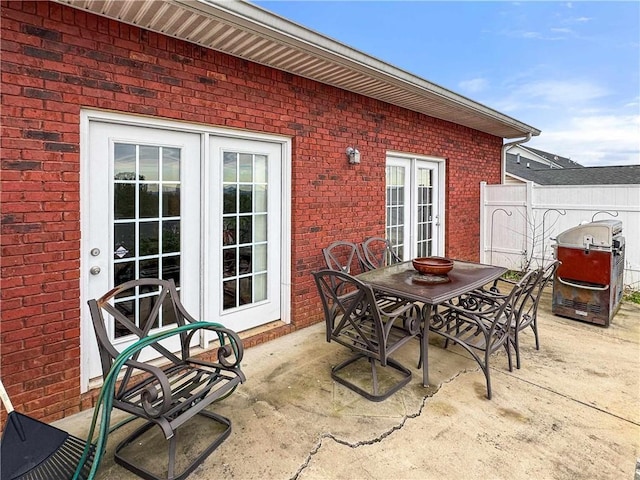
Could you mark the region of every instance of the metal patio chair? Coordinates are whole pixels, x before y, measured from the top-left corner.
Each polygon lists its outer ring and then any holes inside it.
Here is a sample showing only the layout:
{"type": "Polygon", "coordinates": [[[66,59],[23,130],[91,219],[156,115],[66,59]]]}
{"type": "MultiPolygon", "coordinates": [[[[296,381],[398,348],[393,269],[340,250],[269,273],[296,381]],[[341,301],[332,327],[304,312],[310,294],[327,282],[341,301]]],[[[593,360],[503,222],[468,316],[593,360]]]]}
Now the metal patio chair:
{"type": "Polygon", "coordinates": [[[113,391],[112,405],[146,421],[115,448],[115,462],[145,479],[184,479],[230,435],[231,420],[204,408],[230,395],[245,378],[240,368],[243,352],[242,342],[236,333],[216,323],[196,321],[185,309],[180,300],[173,280],[141,279],[127,282],[111,290],[99,299],[88,301],[96,335],[104,379],[113,378],[112,368],[119,354],[107,331],[127,332],[137,340],[138,349],[130,349],[130,356],[119,360],[124,372],[119,384],[113,391]],[[196,415],[217,425],[218,431],[211,440],[181,472],[176,473],[177,440],[182,432],[183,438],[190,438],[183,430],[196,415]],[[161,474],[123,455],[123,449],[132,444],[143,444],[141,437],[156,425],[169,442],[167,463],[161,474]],[[212,332],[220,344],[211,354],[212,362],[192,356],[192,346],[198,347],[193,336],[204,330],[212,332]],[[160,342],[171,337],[178,340],[180,350],[175,354],[160,342]],[[161,323],[172,327],[150,335],[150,330],[161,323]],[[154,362],[145,362],[140,359],[153,352],[154,362]]]}
{"type": "Polygon", "coordinates": [[[411,371],[389,356],[421,333],[421,315],[419,307],[411,303],[393,304],[378,301],[370,287],[346,273],[332,270],[323,270],[313,274],[322,301],[326,324],[326,342],[334,341],[350,349],[354,355],[332,368],[331,377],[341,384],[372,401],[382,401],[399,390],[411,380],[411,371]],[[357,374],[344,370],[360,360],[369,362],[372,377],[359,379],[357,374]],[[378,366],[382,366],[386,377],[380,382],[378,366]]]}
{"type": "Polygon", "coordinates": [[[486,294],[478,290],[441,304],[432,315],[429,327],[429,331],[444,337],[446,347],[450,341],[461,346],[471,355],[481,368],[485,376],[487,389],[487,398],[491,399],[492,395],[489,362],[492,354],[502,348],[506,350],[509,368],[512,371],[510,329],[519,308],[521,299],[530,294],[536,285],[539,275],[539,271],[532,271],[522,278],[507,295],[486,294]]]}
{"type": "Polygon", "coordinates": [[[362,261],[363,265],[366,270],[373,270],[385,266],[401,262],[402,260],[393,249],[389,240],[381,237],[371,237],[361,243],[362,251],[362,261]]]}
{"type": "MultiPolygon", "coordinates": [[[[517,314],[513,317],[510,336],[512,345],[516,354],[516,368],[521,369],[520,342],[520,333],[530,327],[534,333],[535,345],[536,350],[540,350],[540,346],[538,330],[537,317],[538,308],[541,296],[548,282],[552,280],[561,262],[556,260],[543,268],[537,269],[538,275],[537,283],[528,295],[521,297],[517,314]]],[[[500,285],[505,284],[512,288],[517,285],[517,282],[506,278],[500,278],[494,282],[490,289],[484,291],[485,294],[506,295],[504,287],[500,285]]]]}
{"type": "Polygon", "coordinates": [[[349,274],[354,275],[364,270],[364,266],[362,256],[358,248],[357,244],[348,241],[340,240],[332,243],[327,247],[322,249],[323,255],[328,269],[343,272],[349,274]]]}
{"type": "Polygon", "coordinates": [[[534,336],[536,350],[540,350],[537,317],[538,308],[541,296],[547,284],[553,277],[560,263],[557,259],[545,268],[538,269],[539,275],[537,282],[532,291],[521,299],[517,314],[513,319],[511,330],[510,338],[516,354],[516,368],[521,369],[520,342],[520,332],[528,328],[532,329],[534,336]]]}

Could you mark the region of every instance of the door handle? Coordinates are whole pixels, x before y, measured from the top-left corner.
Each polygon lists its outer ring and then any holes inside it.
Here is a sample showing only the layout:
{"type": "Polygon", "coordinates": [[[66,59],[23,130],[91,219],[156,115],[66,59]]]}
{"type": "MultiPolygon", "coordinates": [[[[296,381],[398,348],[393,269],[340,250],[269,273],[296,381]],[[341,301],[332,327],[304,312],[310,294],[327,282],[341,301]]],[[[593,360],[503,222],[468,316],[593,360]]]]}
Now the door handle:
{"type": "Polygon", "coordinates": [[[101,268],[98,266],[94,266],[89,269],[91,270],[89,270],[92,275],[97,275],[101,272],[101,268]]]}

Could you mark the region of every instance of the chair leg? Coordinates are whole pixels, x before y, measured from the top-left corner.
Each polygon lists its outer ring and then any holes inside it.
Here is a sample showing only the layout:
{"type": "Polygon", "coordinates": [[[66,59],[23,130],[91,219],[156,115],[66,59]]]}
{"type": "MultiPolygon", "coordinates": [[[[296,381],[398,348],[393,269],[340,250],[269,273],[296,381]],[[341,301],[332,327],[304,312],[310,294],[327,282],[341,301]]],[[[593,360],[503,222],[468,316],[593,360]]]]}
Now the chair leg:
{"type": "Polygon", "coordinates": [[[339,364],[333,367],[331,371],[331,377],[337,382],[368,399],[375,402],[382,401],[386,399],[410,382],[412,375],[411,371],[396,361],[391,359],[387,359],[387,367],[391,368],[400,373],[400,379],[384,392],[379,392],[377,370],[377,365],[373,359],[363,354],[359,353],[339,364]],[[372,369],[373,383],[371,391],[364,390],[364,389],[343,377],[338,374],[342,369],[362,359],[366,359],[370,364],[372,369]]]}
{"type": "Polygon", "coordinates": [[[373,391],[374,395],[378,395],[379,391],[378,386],[378,378],[376,366],[373,358],[369,358],[369,362],[371,367],[372,377],[373,387],[373,391]]]}
{"type": "Polygon", "coordinates": [[[215,436],[212,441],[183,471],[176,475],[174,471],[177,447],[176,449],[179,428],[169,440],[168,453],[167,476],[160,476],[139,465],[135,464],[121,454],[122,450],[129,445],[136,442],[145,433],[157,424],[151,421],[146,422],[121,442],[116,448],[114,455],[115,462],[142,478],[149,480],[183,480],[199,466],[231,433],[231,421],[222,416],[206,410],[201,410],[193,420],[199,416],[205,417],[225,427],[223,431],[215,436]]]}
{"type": "Polygon", "coordinates": [[[534,333],[535,342],[535,346],[536,350],[540,350],[539,338],[538,333],[537,323],[537,319],[534,319],[534,320],[531,325],[531,327],[534,333]]]}
{"type": "Polygon", "coordinates": [[[481,368],[482,369],[485,376],[487,388],[487,397],[490,401],[492,397],[491,382],[490,378],[489,359],[489,352],[485,350],[485,361],[484,365],[480,364],[481,368]]]}
{"type": "Polygon", "coordinates": [[[173,436],[169,440],[169,450],[168,469],[167,478],[175,478],[175,459],[176,451],[177,435],[176,431],[173,436]]]}
{"type": "Polygon", "coordinates": [[[509,371],[512,372],[513,370],[513,366],[511,354],[511,344],[512,342],[510,336],[504,343],[506,352],[507,354],[509,371]]]}
{"type": "Polygon", "coordinates": [[[516,368],[519,369],[521,368],[520,352],[519,343],[519,335],[517,331],[514,332],[513,340],[513,344],[515,352],[516,358],[516,368]]]}

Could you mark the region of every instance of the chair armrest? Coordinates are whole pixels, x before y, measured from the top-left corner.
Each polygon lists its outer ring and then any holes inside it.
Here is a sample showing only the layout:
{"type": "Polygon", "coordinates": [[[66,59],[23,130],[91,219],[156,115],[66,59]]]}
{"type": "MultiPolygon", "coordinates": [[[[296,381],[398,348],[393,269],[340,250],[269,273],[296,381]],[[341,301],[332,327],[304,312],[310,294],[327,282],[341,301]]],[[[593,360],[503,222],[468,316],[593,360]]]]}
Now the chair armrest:
{"type": "MultiPolygon", "coordinates": [[[[512,288],[519,284],[517,282],[506,278],[500,277],[498,279],[494,280],[494,281],[491,287],[490,287],[488,291],[498,294],[500,294],[500,289],[499,291],[498,285],[500,282],[508,284],[512,286],[512,288]]],[[[483,291],[487,291],[483,286],[482,288],[483,291]]]]}
{"type": "MultiPolygon", "coordinates": [[[[190,339],[198,330],[203,329],[216,333],[220,346],[218,349],[217,354],[219,364],[218,367],[227,370],[239,368],[243,355],[243,349],[242,342],[237,333],[224,327],[218,323],[197,321],[190,324],[200,327],[191,331],[188,336],[188,344],[190,344],[190,339]]],[[[190,357],[189,360],[195,363],[202,363],[190,357]]]]}
{"type": "Polygon", "coordinates": [[[135,360],[128,359],[124,362],[124,366],[145,372],[152,376],[153,380],[146,379],[149,384],[140,391],[142,407],[150,418],[156,418],[168,411],[172,404],[172,393],[168,378],[164,372],[158,367],[140,362],[135,360]],[[158,391],[155,385],[159,385],[162,393],[162,403],[158,406],[154,406],[154,402],[158,399],[158,391]]]}
{"type": "Polygon", "coordinates": [[[171,337],[187,333],[186,341],[188,346],[192,337],[198,330],[207,329],[217,333],[220,344],[217,354],[219,363],[213,364],[190,358],[185,360],[198,364],[235,372],[244,382],[244,376],[239,368],[243,355],[242,342],[237,334],[217,323],[196,321],[188,324],[142,338],[123,351],[115,360],[109,373],[109,378],[113,374],[116,378],[121,368],[125,366],[147,373],[153,377],[146,380],[148,385],[141,390],[142,405],[146,413],[151,417],[156,418],[162,415],[170,409],[173,403],[171,387],[168,377],[161,368],[137,361],[133,357],[137,356],[141,350],[153,344],[171,337]],[[162,392],[162,401],[159,406],[154,407],[153,402],[157,401],[159,392],[162,392]],[[235,361],[228,361],[231,357],[235,361]],[[160,390],[155,387],[159,384],[160,390]]]}
{"type": "Polygon", "coordinates": [[[432,314],[430,323],[428,327],[430,331],[444,336],[447,338],[456,339],[457,342],[467,343],[468,339],[462,342],[462,337],[467,337],[469,332],[481,333],[486,337],[490,329],[496,314],[496,310],[489,312],[465,308],[462,306],[451,303],[445,303],[438,306],[435,312],[432,314]]]}
{"type": "Polygon", "coordinates": [[[440,304],[445,307],[454,307],[458,311],[485,315],[497,311],[507,300],[509,296],[479,289],[477,289],[440,304]]]}
{"type": "Polygon", "coordinates": [[[419,332],[422,319],[419,307],[414,303],[406,301],[399,301],[398,303],[392,304],[386,304],[379,308],[382,317],[387,319],[385,323],[387,331],[394,326],[397,319],[401,318],[403,322],[402,326],[405,330],[413,335],[417,334],[419,332]]]}

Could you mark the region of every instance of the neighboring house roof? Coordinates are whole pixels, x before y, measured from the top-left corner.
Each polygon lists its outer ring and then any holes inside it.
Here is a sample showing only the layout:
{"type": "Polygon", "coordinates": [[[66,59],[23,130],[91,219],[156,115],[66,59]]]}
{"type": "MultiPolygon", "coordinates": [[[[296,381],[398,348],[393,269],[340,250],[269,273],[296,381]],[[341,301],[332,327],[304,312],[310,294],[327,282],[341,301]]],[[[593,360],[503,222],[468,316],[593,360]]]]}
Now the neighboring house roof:
{"type": "Polygon", "coordinates": [[[608,166],[561,168],[550,168],[549,166],[521,156],[519,164],[516,155],[506,154],[506,170],[508,174],[524,181],[531,181],[540,185],[575,185],[640,184],[640,165],[608,166]]]}
{"type": "Polygon", "coordinates": [[[540,134],[539,130],[483,105],[313,31],[245,1],[179,0],[101,1],[73,0],[54,0],[61,3],[199,45],[363,95],[503,138],[516,138],[529,135],[536,136],[540,134]]]}
{"type": "Polygon", "coordinates": [[[523,149],[530,152],[535,155],[539,156],[557,165],[562,168],[570,168],[581,167],[583,166],[569,158],[559,156],[559,155],[532,148],[528,146],[522,145],[518,146],[523,149]]]}

